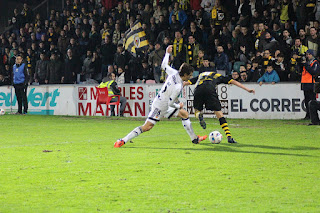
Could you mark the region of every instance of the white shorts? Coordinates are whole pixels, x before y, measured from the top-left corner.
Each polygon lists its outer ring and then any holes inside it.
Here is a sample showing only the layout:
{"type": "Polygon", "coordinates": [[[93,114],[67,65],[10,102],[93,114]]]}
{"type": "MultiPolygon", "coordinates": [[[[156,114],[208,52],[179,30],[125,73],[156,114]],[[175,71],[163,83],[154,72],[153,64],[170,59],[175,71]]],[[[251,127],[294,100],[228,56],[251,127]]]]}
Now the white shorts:
{"type": "Polygon", "coordinates": [[[178,115],[179,111],[180,110],[172,107],[169,107],[165,109],[160,109],[152,106],[147,118],[146,122],[148,122],[148,121],[154,124],[156,124],[156,122],[160,121],[160,118],[163,117],[170,119],[171,117],[176,116],[178,115]]]}

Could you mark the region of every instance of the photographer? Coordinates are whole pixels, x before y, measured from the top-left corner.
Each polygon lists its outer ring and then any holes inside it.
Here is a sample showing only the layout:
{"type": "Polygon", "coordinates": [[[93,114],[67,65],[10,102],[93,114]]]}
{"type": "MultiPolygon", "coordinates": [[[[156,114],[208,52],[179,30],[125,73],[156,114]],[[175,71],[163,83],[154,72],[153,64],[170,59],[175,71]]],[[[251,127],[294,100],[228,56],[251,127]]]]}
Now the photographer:
{"type": "Polygon", "coordinates": [[[306,51],[306,60],[308,61],[302,61],[303,67],[303,69],[301,79],[301,88],[304,92],[305,101],[305,105],[307,112],[307,113],[304,119],[310,119],[310,115],[309,102],[313,100],[316,100],[316,94],[314,91],[315,76],[317,72],[319,72],[320,67],[319,66],[319,62],[315,59],[313,50],[310,49],[306,51]]]}

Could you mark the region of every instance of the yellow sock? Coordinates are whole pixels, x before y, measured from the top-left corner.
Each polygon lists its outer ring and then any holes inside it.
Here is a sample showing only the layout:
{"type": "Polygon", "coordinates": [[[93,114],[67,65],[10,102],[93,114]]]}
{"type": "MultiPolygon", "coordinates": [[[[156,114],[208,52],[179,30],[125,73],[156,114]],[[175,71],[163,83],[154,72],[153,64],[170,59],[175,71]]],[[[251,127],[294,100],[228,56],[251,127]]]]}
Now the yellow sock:
{"type": "Polygon", "coordinates": [[[223,117],[219,119],[221,128],[223,129],[227,137],[231,137],[231,133],[229,128],[228,125],[228,124],[225,118],[223,117]]]}

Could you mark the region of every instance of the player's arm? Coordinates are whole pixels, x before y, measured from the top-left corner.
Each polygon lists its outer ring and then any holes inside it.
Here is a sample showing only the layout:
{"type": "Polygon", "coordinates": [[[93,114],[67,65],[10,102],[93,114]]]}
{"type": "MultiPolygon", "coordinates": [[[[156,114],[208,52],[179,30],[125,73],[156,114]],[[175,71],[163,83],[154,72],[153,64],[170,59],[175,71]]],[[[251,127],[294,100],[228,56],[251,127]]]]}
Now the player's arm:
{"type": "Polygon", "coordinates": [[[177,109],[181,109],[183,107],[183,103],[176,103],[177,97],[178,97],[180,93],[180,89],[176,89],[176,90],[173,91],[175,92],[172,92],[169,98],[168,106],[169,104],[169,106],[177,109]]]}
{"type": "Polygon", "coordinates": [[[161,68],[164,69],[167,67],[165,66],[169,64],[170,50],[170,46],[171,46],[171,53],[172,51],[172,45],[170,45],[169,45],[166,50],[166,52],[161,65],[161,68]]]}
{"type": "Polygon", "coordinates": [[[161,67],[164,71],[165,70],[168,75],[173,75],[177,73],[177,70],[174,69],[169,66],[169,58],[172,51],[172,45],[169,45],[166,50],[166,52],[162,62],[161,67]]]}
{"type": "Polygon", "coordinates": [[[250,89],[244,86],[244,85],[239,82],[235,80],[231,80],[230,83],[231,84],[238,86],[238,87],[243,89],[250,93],[251,93],[255,94],[255,90],[254,89],[250,89]]]}
{"type": "Polygon", "coordinates": [[[198,79],[198,77],[193,77],[195,78],[192,78],[187,81],[185,81],[183,82],[183,86],[191,85],[196,83],[198,79]]]}

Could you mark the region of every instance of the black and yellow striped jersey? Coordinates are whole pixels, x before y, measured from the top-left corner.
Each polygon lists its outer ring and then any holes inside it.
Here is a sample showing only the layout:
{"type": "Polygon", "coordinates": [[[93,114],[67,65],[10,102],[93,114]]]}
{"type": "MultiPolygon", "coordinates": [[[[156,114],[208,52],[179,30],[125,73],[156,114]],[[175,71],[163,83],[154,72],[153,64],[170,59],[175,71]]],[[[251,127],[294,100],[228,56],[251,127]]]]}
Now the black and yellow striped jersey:
{"type": "Polygon", "coordinates": [[[206,83],[207,86],[208,84],[213,87],[214,87],[219,84],[224,83],[224,84],[228,84],[233,80],[231,77],[227,77],[223,76],[222,75],[215,72],[204,72],[200,74],[198,75],[200,76],[190,79],[189,81],[190,85],[195,84],[196,86],[197,87],[203,84],[204,83],[206,83]]]}

